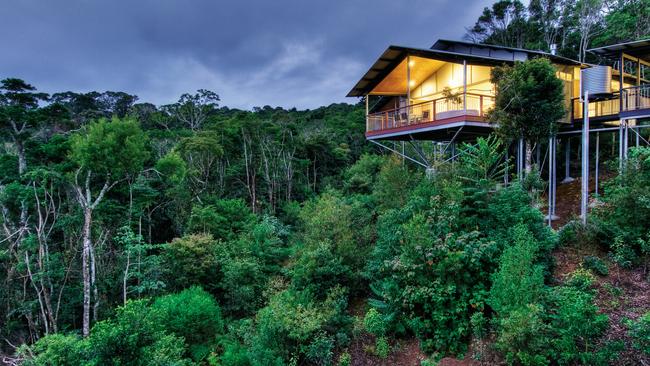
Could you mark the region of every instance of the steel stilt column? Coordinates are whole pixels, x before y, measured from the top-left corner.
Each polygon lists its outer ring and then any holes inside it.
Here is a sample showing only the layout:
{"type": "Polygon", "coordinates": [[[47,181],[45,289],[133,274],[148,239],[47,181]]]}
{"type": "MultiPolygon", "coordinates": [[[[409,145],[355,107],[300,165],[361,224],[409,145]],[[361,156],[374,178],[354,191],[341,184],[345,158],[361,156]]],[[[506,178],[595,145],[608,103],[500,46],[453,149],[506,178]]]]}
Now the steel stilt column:
{"type": "Polygon", "coordinates": [[[628,127],[629,121],[627,120],[625,120],[624,127],[624,147],[623,156],[626,161],[628,157],[629,141],[629,125],[628,127]]]}
{"type": "Polygon", "coordinates": [[[581,217],[584,224],[587,222],[587,216],[589,193],[589,120],[588,109],[589,99],[588,91],[585,91],[583,102],[584,111],[583,112],[584,119],[583,120],[582,143],[582,164],[581,205],[581,217]]]}
{"type": "Polygon", "coordinates": [[[623,143],[624,135],[624,130],[623,132],[624,124],[624,120],[620,120],[619,123],[619,172],[622,171],[623,167],[624,155],[624,141],[623,143]]]}
{"type": "Polygon", "coordinates": [[[556,175],[556,152],[557,138],[553,135],[549,140],[549,169],[548,174],[549,178],[548,193],[548,215],[547,217],[549,226],[551,226],[553,220],[557,220],[558,217],[555,215],[556,197],[556,186],[557,182],[556,175]]]}
{"type": "Polygon", "coordinates": [[[563,183],[568,183],[574,181],[574,180],[575,179],[570,176],[570,162],[571,142],[571,138],[567,136],[566,140],[565,153],[565,176],[562,182],[563,183]]]}
{"type": "Polygon", "coordinates": [[[598,196],[599,188],[599,136],[600,132],[596,132],[596,137],[595,158],[595,195],[598,196]]]}

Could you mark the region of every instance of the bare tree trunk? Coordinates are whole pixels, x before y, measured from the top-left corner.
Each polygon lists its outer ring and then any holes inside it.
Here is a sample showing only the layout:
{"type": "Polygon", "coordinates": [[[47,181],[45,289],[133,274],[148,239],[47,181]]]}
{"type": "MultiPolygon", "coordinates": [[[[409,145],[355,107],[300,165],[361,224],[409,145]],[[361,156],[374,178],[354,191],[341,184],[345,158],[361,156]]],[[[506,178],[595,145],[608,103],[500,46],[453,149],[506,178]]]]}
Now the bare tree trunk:
{"type": "Polygon", "coordinates": [[[84,337],[88,337],[90,330],[90,325],[91,287],[90,264],[89,264],[91,245],[91,235],[92,213],[92,208],[84,208],[84,223],[82,237],[83,246],[82,251],[82,264],[83,286],[83,316],[82,323],[83,321],[82,332],[84,337]]]}
{"type": "Polygon", "coordinates": [[[123,279],[123,304],[126,305],[127,297],[127,283],[129,274],[130,260],[130,252],[127,251],[127,262],[125,266],[124,274],[123,279]]]}
{"type": "Polygon", "coordinates": [[[17,149],[19,174],[21,176],[26,172],[27,168],[26,156],[24,142],[19,138],[15,138],[14,140],[16,148],[17,149]]]}
{"type": "Polygon", "coordinates": [[[248,191],[251,202],[251,207],[253,212],[257,212],[256,180],[256,171],[253,165],[253,159],[252,144],[248,135],[247,135],[242,128],[242,136],[244,155],[245,166],[246,176],[246,187],[248,191]]]}
{"type": "MultiPolygon", "coordinates": [[[[92,172],[87,169],[85,181],[83,187],[78,183],[78,176],[82,169],[80,168],[76,171],[74,188],[77,196],[77,200],[84,213],[84,223],[82,233],[82,268],[83,290],[83,299],[82,332],[84,337],[88,337],[90,330],[90,320],[91,290],[94,280],[94,255],[92,245],[92,212],[102,200],[105,194],[116,185],[118,181],[111,182],[108,177],[102,188],[94,200],[92,200],[91,185],[91,180],[92,172]]],[[[97,290],[95,287],[95,300],[97,301],[97,290]]],[[[96,316],[97,302],[94,310],[96,316]]]]}
{"type": "Polygon", "coordinates": [[[90,251],[90,283],[93,293],[93,298],[94,302],[93,307],[93,320],[95,323],[98,319],[98,310],[100,302],[99,300],[98,291],[96,284],[96,260],[94,247],[91,244],[90,251]]]}

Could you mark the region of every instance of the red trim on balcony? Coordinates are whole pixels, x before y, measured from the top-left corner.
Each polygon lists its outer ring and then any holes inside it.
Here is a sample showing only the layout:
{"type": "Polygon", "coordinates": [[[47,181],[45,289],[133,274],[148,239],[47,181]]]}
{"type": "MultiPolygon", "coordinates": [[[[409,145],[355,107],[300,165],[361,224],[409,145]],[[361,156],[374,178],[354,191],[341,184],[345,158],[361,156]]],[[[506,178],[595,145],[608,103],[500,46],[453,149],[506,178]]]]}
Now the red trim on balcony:
{"type": "Polygon", "coordinates": [[[416,124],[406,125],[398,127],[369,131],[364,135],[367,137],[377,137],[377,136],[393,134],[403,132],[411,132],[416,133],[421,130],[433,127],[443,126],[449,124],[460,122],[486,122],[485,117],[473,115],[461,115],[458,116],[426,122],[420,122],[416,124]]]}

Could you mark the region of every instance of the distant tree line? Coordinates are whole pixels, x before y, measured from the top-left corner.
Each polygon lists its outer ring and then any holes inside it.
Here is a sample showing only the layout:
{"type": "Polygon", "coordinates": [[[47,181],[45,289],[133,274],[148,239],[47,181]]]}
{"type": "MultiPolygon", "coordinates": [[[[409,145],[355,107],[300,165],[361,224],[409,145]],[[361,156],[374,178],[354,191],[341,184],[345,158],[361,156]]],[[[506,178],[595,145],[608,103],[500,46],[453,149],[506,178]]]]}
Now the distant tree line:
{"type": "Polygon", "coordinates": [[[486,7],[473,26],[467,28],[466,38],[475,42],[530,49],[537,49],[549,52],[555,46],[558,54],[567,57],[581,61],[588,61],[586,50],[594,47],[642,39],[650,37],[650,0],[531,0],[527,7],[520,0],[498,0],[490,7],[486,7]]]}

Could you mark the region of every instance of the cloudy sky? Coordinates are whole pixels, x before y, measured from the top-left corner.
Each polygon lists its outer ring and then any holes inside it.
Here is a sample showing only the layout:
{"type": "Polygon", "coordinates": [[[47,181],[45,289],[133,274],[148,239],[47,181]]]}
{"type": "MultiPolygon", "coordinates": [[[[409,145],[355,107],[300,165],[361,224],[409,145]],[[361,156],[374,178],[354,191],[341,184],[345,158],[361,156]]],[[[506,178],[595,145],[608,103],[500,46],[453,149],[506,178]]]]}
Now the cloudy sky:
{"type": "Polygon", "coordinates": [[[438,38],[462,39],[465,27],[473,23],[489,0],[248,0],[40,0],[0,1],[0,45],[0,77],[20,77],[46,92],[103,90],[123,91],[138,95],[141,101],[163,104],[175,101],[181,93],[203,88],[220,93],[223,105],[242,108],[265,105],[304,108],[312,108],[340,101],[355,102],[345,97],[348,91],[389,44],[428,47],[438,38]]]}

